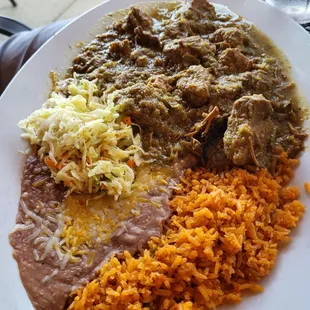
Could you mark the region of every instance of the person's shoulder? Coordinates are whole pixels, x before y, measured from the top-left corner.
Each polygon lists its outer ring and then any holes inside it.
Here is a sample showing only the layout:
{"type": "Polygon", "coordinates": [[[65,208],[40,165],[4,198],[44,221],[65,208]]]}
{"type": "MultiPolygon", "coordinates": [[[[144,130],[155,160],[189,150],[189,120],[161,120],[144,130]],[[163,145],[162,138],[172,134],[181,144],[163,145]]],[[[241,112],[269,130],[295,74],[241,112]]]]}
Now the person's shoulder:
{"type": "Polygon", "coordinates": [[[14,76],[25,63],[45,42],[66,25],[69,22],[67,20],[57,22],[38,28],[28,31],[24,31],[14,35],[9,38],[4,42],[0,43],[0,94],[2,93],[8,84],[14,76]]]}

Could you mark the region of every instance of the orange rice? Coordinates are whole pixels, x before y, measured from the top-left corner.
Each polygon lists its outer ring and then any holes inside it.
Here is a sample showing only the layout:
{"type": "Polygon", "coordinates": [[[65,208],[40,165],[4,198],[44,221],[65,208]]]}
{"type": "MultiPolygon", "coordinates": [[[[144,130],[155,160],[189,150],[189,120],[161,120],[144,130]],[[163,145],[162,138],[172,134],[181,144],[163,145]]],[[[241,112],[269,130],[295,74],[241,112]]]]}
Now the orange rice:
{"type": "Polygon", "coordinates": [[[310,183],[309,182],[305,182],[304,185],[304,187],[307,193],[310,194],[310,183]]]}
{"type": "Polygon", "coordinates": [[[304,212],[304,206],[298,201],[299,191],[296,187],[282,187],[293,177],[293,169],[299,162],[282,155],[279,160],[275,176],[271,176],[264,168],[253,173],[237,168],[219,174],[205,169],[187,170],[181,184],[176,188],[170,204],[173,214],[171,218],[166,224],[164,234],[149,241],[148,248],[141,255],[131,256],[127,251],[122,258],[113,257],[103,265],[97,278],[75,293],[75,298],[69,309],[184,309],[213,309],[220,304],[240,301],[244,291],[261,292],[263,288],[257,282],[263,277],[269,274],[276,262],[279,244],[290,241],[289,234],[304,212]]]}

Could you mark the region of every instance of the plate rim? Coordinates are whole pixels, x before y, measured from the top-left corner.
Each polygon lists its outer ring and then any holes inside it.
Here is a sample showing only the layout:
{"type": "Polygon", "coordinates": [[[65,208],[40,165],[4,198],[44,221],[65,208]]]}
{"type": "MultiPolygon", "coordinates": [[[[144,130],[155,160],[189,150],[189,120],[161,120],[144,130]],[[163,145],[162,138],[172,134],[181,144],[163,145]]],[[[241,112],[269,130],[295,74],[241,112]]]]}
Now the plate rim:
{"type": "MultiPolygon", "coordinates": [[[[106,0],[104,2],[86,12],[85,13],[69,22],[65,27],[60,30],[42,45],[35,54],[30,57],[30,58],[12,80],[3,93],[0,98],[0,107],[10,103],[10,101],[14,101],[14,98],[18,98],[15,91],[22,91],[23,87],[20,90],[23,80],[25,84],[25,75],[31,72],[32,67],[39,61],[38,57],[42,57],[42,53],[46,52],[54,43],[66,34],[70,34],[71,30],[82,21],[94,15],[97,16],[99,11],[104,11],[106,7],[112,7],[118,1],[106,0]],[[18,90],[16,88],[19,83],[18,90]]],[[[253,9],[263,7],[262,11],[269,12],[270,16],[277,16],[277,18],[283,26],[285,23],[292,33],[298,33],[297,38],[293,38],[292,44],[296,44],[300,40],[306,40],[300,44],[309,52],[308,55],[310,55],[310,36],[306,30],[280,10],[260,0],[233,0],[235,1],[227,0],[214,0],[210,2],[227,5],[230,8],[234,6],[242,5],[245,8],[253,9]]],[[[249,299],[242,301],[240,309],[247,309],[243,308],[249,305],[250,301],[254,301],[254,307],[258,302],[261,308],[263,306],[267,310],[272,310],[259,296],[258,299],[250,297],[249,299]]],[[[0,300],[3,306],[6,301],[9,305],[8,297],[13,296],[12,291],[7,294],[3,293],[6,286],[2,279],[5,277],[0,277],[0,300]]],[[[128,4],[135,4],[143,2],[153,2],[146,0],[122,0],[120,5],[116,4],[123,8],[128,7],[128,4]]],[[[0,228],[0,247],[8,244],[7,236],[6,231],[0,228]]],[[[18,290],[22,297],[23,302],[26,302],[27,308],[32,309],[30,302],[22,286],[23,292],[20,292],[21,287],[19,286],[18,290]]],[[[0,142],[3,137],[2,130],[7,122],[1,122],[1,117],[3,120],[7,112],[6,110],[0,117],[0,142]]],[[[47,97],[46,89],[41,93],[41,89],[36,96],[40,99],[47,97]]],[[[15,309],[25,309],[25,307],[20,303],[14,304],[15,309]]],[[[310,169],[303,165],[299,169],[299,171],[303,169],[310,175],[310,169]]],[[[2,266],[2,257],[0,257],[0,265],[1,275],[4,270],[2,266]]],[[[310,92],[304,94],[310,104],[310,92]]],[[[7,215],[0,206],[0,216],[7,215]]],[[[7,195],[12,195],[17,193],[16,188],[10,193],[7,195]]],[[[259,27],[268,37],[270,34],[259,27]]],[[[14,221],[17,209],[17,203],[14,212],[14,221]]],[[[310,66],[306,70],[306,74],[310,73],[310,66]]],[[[283,255],[281,255],[280,262],[277,263],[283,263],[283,255]]],[[[307,275],[310,276],[310,267],[307,270],[307,275]]],[[[303,72],[299,72],[298,75],[303,77],[303,72]]],[[[306,201],[310,202],[310,201],[307,197],[303,196],[306,201]]],[[[310,248],[310,239],[308,243],[305,245],[310,248]]],[[[302,310],[307,309],[307,305],[304,305],[306,308],[298,308],[302,310]]],[[[303,307],[302,299],[300,299],[301,304],[298,304],[303,307]]],[[[310,159],[307,159],[307,164],[308,162],[310,167],[310,159]]],[[[310,222],[309,216],[307,216],[307,222],[310,222]]],[[[283,38],[283,32],[279,37],[283,38]]],[[[307,128],[309,128],[309,122],[307,122],[307,128]]],[[[3,164],[0,160],[0,168],[3,164]]],[[[46,80],[48,80],[48,73],[46,76],[46,80]]],[[[237,10],[231,9],[234,13],[237,10]]],[[[49,86],[48,83],[46,86],[47,90],[49,86]]],[[[0,159],[3,159],[1,154],[0,154],[0,159]]],[[[269,280],[272,276],[271,274],[268,278],[269,280]]],[[[267,285],[271,281],[266,281],[267,285]]],[[[237,307],[233,309],[239,309],[239,305],[237,307]]],[[[310,287],[307,292],[310,293],[310,287]]],[[[159,3],[163,1],[155,1],[159,3]]],[[[98,23],[94,21],[94,25],[98,23]]],[[[20,145],[20,141],[16,144],[20,145]]],[[[303,153],[302,157],[305,157],[303,153]]],[[[309,249],[307,253],[310,253],[309,249]]],[[[15,277],[16,275],[16,269],[15,271],[15,277]]],[[[283,307],[286,309],[291,309],[283,307]]],[[[75,42],[70,43],[74,44],[75,42]]],[[[13,257],[11,257],[12,261],[13,257]]],[[[266,295],[270,297],[270,295],[266,295]]]]}

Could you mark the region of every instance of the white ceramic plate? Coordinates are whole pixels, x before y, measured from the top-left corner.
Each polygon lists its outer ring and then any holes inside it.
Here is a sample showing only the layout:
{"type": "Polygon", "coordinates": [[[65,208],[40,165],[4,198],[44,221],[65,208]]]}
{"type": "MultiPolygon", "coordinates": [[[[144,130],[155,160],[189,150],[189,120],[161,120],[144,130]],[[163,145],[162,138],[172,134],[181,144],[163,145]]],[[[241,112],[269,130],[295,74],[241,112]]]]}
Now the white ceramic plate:
{"type": "MultiPolygon", "coordinates": [[[[8,241],[8,235],[14,225],[20,192],[20,168],[21,155],[16,151],[26,148],[20,137],[20,131],[16,124],[34,110],[40,107],[49,94],[50,86],[48,75],[51,70],[62,71],[69,66],[70,62],[77,53],[77,49],[71,48],[79,41],[89,42],[93,37],[103,29],[100,19],[106,14],[147,0],[113,0],[105,2],[74,21],[45,44],[27,63],[14,79],[0,99],[0,310],[26,310],[33,309],[20,280],[17,265],[12,256],[12,249],[8,241]]],[[[293,309],[304,310],[310,310],[309,298],[310,294],[310,213],[309,207],[302,221],[293,233],[293,242],[282,250],[275,269],[272,273],[263,283],[265,287],[265,293],[247,297],[242,303],[235,305],[232,309],[245,310],[289,310],[293,309]]],[[[306,100],[310,103],[310,35],[281,12],[264,3],[253,0],[215,0],[214,2],[226,5],[233,11],[243,16],[254,24],[271,38],[275,43],[286,55],[291,63],[293,76],[306,100]]],[[[300,186],[302,194],[302,201],[306,206],[310,206],[310,198],[305,195],[303,189],[303,182],[310,179],[310,153],[307,149],[301,156],[301,166],[297,169],[294,183],[300,186]]],[[[309,128],[309,121],[304,125],[309,128]]]]}

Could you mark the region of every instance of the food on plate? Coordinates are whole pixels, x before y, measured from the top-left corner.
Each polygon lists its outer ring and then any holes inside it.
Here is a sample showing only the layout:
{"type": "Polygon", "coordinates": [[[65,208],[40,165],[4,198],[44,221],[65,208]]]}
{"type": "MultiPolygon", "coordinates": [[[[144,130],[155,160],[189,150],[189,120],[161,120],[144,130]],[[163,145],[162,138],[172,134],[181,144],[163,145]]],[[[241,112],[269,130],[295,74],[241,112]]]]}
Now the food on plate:
{"type": "Polygon", "coordinates": [[[67,98],[54,92],[42,108],[34,112],[26,119],[20,122],[19,126],[26,131],[22,136],[34,144],[39,145],[38,155],[52,171],[54,179],[58,183],[62,182],[74,191],[94,193],[104,188],[109,195],[114,195],[116,199],[120,196],[129,196],[131,192],[131,187],[134,180],[133,164],[139,165],[142,149],[139,134],[135,135],[129,123],[117,121],[120,116],[114,103],[109,97],[106,102],[100,102],[100,98],[94,95],[97,89],[96,84],[83,79],[69,84],[68,88],[72,95],[67,98]],[[132,165],[128,164],[132,160],[132,165]]]}
{"type": "Polygon", "coordinates": [[[271,176],[264,168],[252,174],[241,168],[235,168],[228,172],[218,174],[204,168],[186,171],[184,177],[174,191],[174,196],[169,204],[173,214],[165,227],[162,237],[153,237],[148,243],[148,249],[136,258],[126,251],[123,258],[114,257],[102,266],[99,276],[77,292],[77,295],[69,309],[121,309],[193,309],[212,309],[223,303],[240,301],[243,291],[261,292],[264,288],[256,282],[261,278],[269,274],[275,264],[279,245],[289,240],[289,234],[304,212],[304,206],[297,200],[299,193],[298,188],[292,187],[282,188],[287,178],[291,178],[293,168],[298,162],[281,155],[276,170],[275,176],[271,176]]]}
{"type": "Polygon", "coordinates": [[[289,78],[288,62],[277,48],[249,22],[204,0],[188,2],[173,2],[134,7],[111,16],[114,22],[82,50],[63,79],[54,75],[52,94],[43,106],[18,123],[31,147],[26,153],[21,184],[21,195],[16,224],[10,236],[14,257],[18,263],[21,279],[35,309],[176,309],[208,309],[227,302],[240,300],[244,290],[260,291],[259,279],[268,274],[275,264],[279,243],[288,241],[290,231],[302,216],[305,207],[298,201],[298,188],[284,187],[292,177],[297,155],[303,150],[307,135],[302,125],[305,114],[293,82],[289,78]]]}

